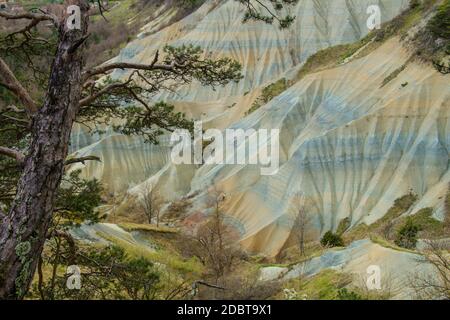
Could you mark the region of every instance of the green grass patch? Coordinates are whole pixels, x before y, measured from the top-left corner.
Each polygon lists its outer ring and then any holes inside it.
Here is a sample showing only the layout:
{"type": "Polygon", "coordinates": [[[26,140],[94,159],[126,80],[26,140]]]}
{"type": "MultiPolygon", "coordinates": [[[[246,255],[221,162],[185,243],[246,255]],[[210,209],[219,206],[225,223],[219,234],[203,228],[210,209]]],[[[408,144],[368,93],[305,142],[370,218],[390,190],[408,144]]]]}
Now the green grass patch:
{"type": "Polygon", "coordinates": [[[339,222],[339,224],[336,233],[339,235],[341,235],[350,227],[351,223],[350,219],[351,218],[347,217],[343,219],[339,222]]]}
{"type": "Polygon", "coordinates": [[[290,85],[289,81],[288,81],[284,78],[281,79],[267,86],[262,90],[262,94],[256,99],[252,105],[252,106],[246,113],[246,115],[248,115],[259,109],[260,107],[269,102],[274,98],[279,95],[287,89],[290,85]]]}
{"type": "Polygon", "coordinates": [[[450,0],[444,0],[441,5],[437,8],[437,12],[435,16],[431,19],[428,25],[429,30],[437,37],[445,39],[450,39],[450,0]]]}
{"type": "MultiPolygon", "coordinates": [[[[296,299],[319,300],[337,300],[338,296],[339,290],[349,285],[352,281],[351,275],[335,271],[336,270],[327,269],[311,277],[304,279],[300,278],[291,280],[287,282],[283,285],[283,289],[293,289],[296,293],[296,299]]],[[[283,299],[285,298],[283,293],[279,293],[278,298],[283,299]]]]}
{"type": "Polygon", "coordinates": [[[164,226],[157,226],[153,224],[139,224],[135,223],[123,222],[124,223],[120,223],[117,225],[128,231],[144,231],[162,233],[177,233],[180,231],[177,229],[164,226]]]}
{"type": "Polygon", "coordinates": [[[416,251],[401,247],[397,245],[390,241],[389,241],[379,235],[373,234],[369,237],[372,242],[377,244],[383,247],[391,249],[398,251],[412,253],[417,253],[416,251]]]}
{"type": "Polygon", "coordinates": [[[282,290],[277,294],[276,299],[286,299],[286,295],[284,294],[284,290],[288,290],[296,293],[294,299],[303,300],[383,300],[388,299],[392,296],[388,289],[383,288],[379,291],[370,291],[364,288],[365,283],[360,283],[356,286],[354,282],[358,280],[352,274],[341,272],[331,269],[326,269],[313,276],[305,278],[299,278],[293,279],[283,284],[282,290]]]}
{"type": "Polygon", "coordinates": [[[356,226],[348,231],[344,233],[343,237],[345,242],[347,243],[366,238],[369,238],[373,236],[381,236],[389,238],[391,233],[393,234],[395,230],[395,220],[400,218],[399,217],[403,214],[408,211],[417,200],[418,196],[411,192],[395,200],[393,206],[388,210],[384,216],[375,222],[370,225],[367,225],[363,223],[356,226]]]}
{"type": "Polygon", "coordinates": [[[447,236],[450,232],[449,226],[445,223],[437,220],[432,217],[433,212],[433,208],[425,208],[420,210],[414,214],[406,216],[401,216],[408,211],[417,200],[417,195],[410,193],[397,199],[394,204],[383,217],[371,225],[361,224],[344,233],[344,238],[346,242],[352,242],[359,239],[370,238],[372,242],[376,243],[384,247],[400,251],[418,253],[411,249],[407,249],[400,247],[394,243],[394,239],[409,218],[414,225],[419,226],[418,238],[433,239],[441,238],[447,236]]]}
{"type": "Polygon", "coordinates": [[[418,196],[411,192],[395,200],[393,205],[381,219],[369,226],[372,229],[378,229],[386,224],[399,217],[410,209],[417,200],[418,196]]]}
{"type": "Polygon", "coordinates": [[[171,250],[165,250],[165,248],[160,247],[158,251],[153,251],[140,245],[134,245],[126,241],[109,235],[102,232],[97,232],[99,236],[125,250],[125,252],[131,256],[145,258],[152,262],[164,265],[174,271],[176,271],[184,275],[200,275],[203,271],[203,267],[197,258],[193,257],[186,259],[182,258],[179,253],[171,250]]]}
{"type": "Polygon", "coordinates": [[[449,228],[450,226],[450,184],[449,187],[445,196],[444,205],[445,215],[444,220],[445,218],[445,223],[449,228]]]}
{"type": "Polygon", "coordinates": [[[413,214],[406,217],[402,217],[397,223],[398,227],[404,224],[407,218],[411,219],[412,223],[419,227],[418,237],[427,239],[434,238],[439,238],[444,237],[450,235],[450,230],[445,223],[433,218],[433,208],[424,208],[413,214]]]}
{"type": "MultiPolygon", "coordinates": [[[[355,59],[363,57],[372,52],[389,39],[395,36],[399,36],[403,38],[410,29],[421,21],[432,8],[436,4],[437,0],[425,0],[416,5],[411,6],[399,15],[390,21],[383,24],[379,30],[374,30],[362,39],[353,43],[340,45],[335,46],[321,50],[309,57],[297,75],[296,81],[303,79],[306,75],[318,72],[335,67],[341,64],[351,57],[355,59]]],[[[386,79],[386,84],[397,76],[405,68],[399,68],[391,75],[391,79],[386,79]]],[[[447,14],[448,7],[443,5],[438,10],[441,16],[447,14]]],[[[442,31],[448,21],[447,17],[441,25],[440,20],[437,29],[442,31]]],[[[446,0],[443,2],[449,2],[450,0],[446,0]]]]}
{"type": "Polygon", "coordinates": [[[369,35],[358,41],[354,43],[348,44],[339,45],[328,48],[321,50],[309,57],[305,63],[299,71],[296,80],[298,81],[304,78],[306,75],[314,73],[334,67],[338,65],[353,55],[359,50],[370,42],[373,38],[375,34],[371,32],[369,35]]]}

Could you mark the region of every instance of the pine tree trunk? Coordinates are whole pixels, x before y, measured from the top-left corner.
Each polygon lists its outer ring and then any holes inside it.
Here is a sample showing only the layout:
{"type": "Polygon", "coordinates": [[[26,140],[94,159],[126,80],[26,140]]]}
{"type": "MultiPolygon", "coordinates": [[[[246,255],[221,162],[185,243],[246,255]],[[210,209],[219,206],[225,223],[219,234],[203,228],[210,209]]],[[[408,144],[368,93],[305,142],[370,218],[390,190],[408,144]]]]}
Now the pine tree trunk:
{"type": "Polygon", "coordinates": [[[48,228],[52,218],[55,195],[61,181],[64,169],[64,163],[68,153],[68,144],[73,123],[79,108],[78,103],[81,93],[81,77],[83,62],[82,49],[78,48],[87,33],[88,18],[87,13],[89,6],[85,0],[70,1],[79,6],[81,11],[81,29],[68,29],[64,18],[59,29],[59,42],[51,70],[48,89],[43,105],[35,115],[33,119],[31,141],[21,177],[18,184],[15,200],[7,216],[0,225],[0,299],[21,299],[27,293],[39,258],[42,252],[48,228]]]}

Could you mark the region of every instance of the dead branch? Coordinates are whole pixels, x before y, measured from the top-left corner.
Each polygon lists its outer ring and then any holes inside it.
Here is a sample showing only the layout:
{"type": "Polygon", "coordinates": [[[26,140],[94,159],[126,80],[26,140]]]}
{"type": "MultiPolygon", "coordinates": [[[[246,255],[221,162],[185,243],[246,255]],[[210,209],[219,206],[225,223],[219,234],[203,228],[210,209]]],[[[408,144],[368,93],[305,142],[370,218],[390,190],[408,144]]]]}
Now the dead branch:
{"type": "Polygon", "coordinates": [[[85,156],[87,157],[73,158],[69,159],[65,161],[65,165],[68,165],[76,163],[80,163],[85,164],[85,161],[96,161],[101,162],[101,160],[99,157],[95,156],[85,156]]]}
{"type": "Polygon", "coordinates": [[[19,151],[9,148],[0,146],[0,154],[11,158],[15,159],[16,161],[19,165],[23,165],[25,157],[25,155],[19,151]]]}
{"type": "Polygon", "coordinates": [[[36,113],[38,109],[36,104],[28,92],[21,84],[17,79],[4,60],[0,58],[0,85],[4,87],[13,93],[20,101],[24,106],[28,113],[31,114],[36,113]]]}
{"type": "Polygon", "coordinates": [[[69,253],[70,257],[69,258],[69,262],[70,264],[74,263],[76,258],[77,252],[77,248],[75,240],[70,233],[64,231],[58,230],[54,230],[46,237],[49,239],[53,237],[62,238],[66,240],[69,247],[69,253]]]}
{"type": "MultiPolygon", "coordinates": [[[[2,11],[0,11],[0,17],[2,17],[8,20],[15,20],[26,19],[31,20],[30,24],[28,26],[32,24],[34,24],[29,28],[30,30],[32,26],[36,25],[40,22],[45,21],[51,21],[55,27],[59,27],[59,22],[58,18],[54,15],[49,13],[43,13],[23,12],[18,14],[14,14],[2,11]]],[[[27,28],[26,26],[25,29],[27,28]]]]}
{"type": "Polygon", "coordinates": [[[24,111],[25,110],[21,109],[14,105],[8,105],[8,106],[1,108],[0,106],[0,113],[6,112],[23,113],[24,111]]]}

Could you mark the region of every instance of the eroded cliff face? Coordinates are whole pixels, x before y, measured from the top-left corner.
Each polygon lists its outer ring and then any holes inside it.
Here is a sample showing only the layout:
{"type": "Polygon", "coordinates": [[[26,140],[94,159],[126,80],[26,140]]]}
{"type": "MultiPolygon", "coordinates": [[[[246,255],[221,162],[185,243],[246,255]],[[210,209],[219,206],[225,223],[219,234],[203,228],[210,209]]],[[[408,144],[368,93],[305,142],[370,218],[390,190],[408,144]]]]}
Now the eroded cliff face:
{"type": "Polygon", "coordinates": [[[407,61],[410,54],[398,44],[399,39],[392,39],[368,56],[340,67],[307,76],[265,106],[232,126],[242,128],[278,128],[281,132],[281,164],[279,172],[273,176],[261,176],[254,166],[204,166],[197,171],[191,185],[193,190],[204,190],[212,180],[230,196],[226,209],[242,231],[243,243],[250,249],[274,254],[282,248],[290,233],[294,212],[290,199],[297,191],[303,194],[308,212],[314,212],[316,228],[322,233],[331,229],[335,230],[342,219],[349,217],[352,225],[362,222],[369,224],[382,217],[392,205],[394,200],[412,191],[419,195],[420,200],[411,210],[412,214],[423,207],[437,208],[435,216],[440,216],[450,177],[448,167],[450,140],[449,122],[450,108],[449,102],[450,92],[448,77],[440,74],[430,67],[412,63],[392,81],[382,87],[383,80],[407,61]]]}
{"type": "MultiPolygon", "coordinates": [[[[353,225],[363,222],[372,223],[384,215],[395,199],[412,190],[420,196],[411,213],[425,207],[435,207],[435,217],[442,216],[444,195],[450,182],[449,165],[450,132],[449,128],[450,98],[449,76],[440,74],[431,67],[414,62],[408,63],[405,69],[383,87],[382,83],[409,59],[410,53],[402,47],[398,38],[391,39],[369,55],[328,70],[308,75],[268,103],[249,115],[245,116],[264,86],[281,78],[293,79],[306,59],[317,51],[334,45],[353,42],[368,34],[366,8],[374,2],[367,0],[352,1],[300,0],[290,13],[298,18],[289,30],[281,31],[277,27],[259,23],[242,23],[242,9],[235,0],[223,1],[209,1],[188,17],[160,31],[132,42],[116,59],[140,62],[152,61],[155,50],[165,45],[191,44],[200,46],[212,54],[229,56],[241,62],[244,76],[241,82],[214,90],[195,84],[180,88],[175,92],[164,92],[150,99],[168,101],[195,119],[202,119],[205,128],[280,129],[280,168],[277,174],[263,177],[256,165],[173,165],[170,160],[169,138],[165,135],[158,146],[144,144],[140,138],[122,136],[109,131],[105,135],[88,138],[83,127],[77,127],[72,138],[72,148],[80,154],[101,156],[103,163],[92,162],[83,167],[84,176],[100,178],[111,191],[127,190],[131,194],[139,194],[143,183],[152,183],[169,201],[188,194],[194,195],[192,212],[202,211],[205,206],[205,191],[214,185],[226,193],[225,209],[228,219],[241,233],[242,243],[249,250],[274,255],[284,247],[290,234],[294,212],[291,199],[296,192],[302,192],[308,210],[314,218],[313,228],[320,234],[330,229],[335,229],[341,220],[348,217],[353,225]]],[[[405,0],[376,1],[381,8],[383,21],[389,20],[401,12],[409,3],[405,0]]],[[[120,71],[115,77],[126,76],[120,71]]]]}

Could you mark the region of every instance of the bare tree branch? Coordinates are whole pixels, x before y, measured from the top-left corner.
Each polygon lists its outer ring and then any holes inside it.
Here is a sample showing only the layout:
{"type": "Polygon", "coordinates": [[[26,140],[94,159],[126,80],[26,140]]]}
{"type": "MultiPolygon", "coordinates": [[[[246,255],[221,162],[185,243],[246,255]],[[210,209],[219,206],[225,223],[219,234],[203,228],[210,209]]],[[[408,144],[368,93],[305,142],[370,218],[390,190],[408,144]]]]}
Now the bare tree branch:
{"type": "Polygon", "coordinates": [[[108,12],[107,8],[104,7],[101,0],[97,0],[97,4],[99,9],[100,15],[105,19],[103,20],[108,21],[104,14],[104,11],[108,12]]]}
{"type": "Polygon", "coordinates": [[[90,34],[86,34],[88,35],[83,36],[80,40],[73,44],[67,51],[68,54],[72,54],[89,38],[90,34]]]}
{"type": "Polygon", "coordinates": [[[418,262],[432,264],[435,273],[430,274],[412,274],[409,280],[411,288],[413,289],[419,299],[450,299],[450,257],[446,243],[441,241],[428,239],[429,240],[425,240],[425,247],[421,252],[421,253],[425,259],[418,259],[418,262]]]}
{"type": "Polygon", "coordinates": [[[130,69],[139,70],[154,71],[158,70],[175,72],[176,70],[174,68],[175,64],[174,63],[170,65],[166,64],[157,64],[159,56],[159,52],[157,51],[151,64],[128,63],[124,62],[118,62],[100,66],[87,70],[83,74],[83,82],[84,82],[94,75],[106,74],[110,71],[116,69],[123,69],[121,70],[130,69]]]}
{"type": "Polygon", "coordinates": [[[142,205],[149,224],[153,224],[153,218],[156,218],[156,224],[159,228],[160,213],[163,202],[160,194],[156,191],[154,187],[147,183],[144,185],[141,196],[142,196],[142,205]]]}
{"type": "Polygon", "coordinates": [[[13,73],[3,59],[0,58],[0,85],[6,88],[14,94],[20,101],[24,106],[29,114],[35,113],[38,109],[36,104],[27,91],[16,78],[13,73]]]}
{"type": "Polygon", "coordinates": [[[28,30],[32,27],[43,21],[51,21],[54,25],[55,27],[59,27],[59,22],[58,18],[54,15],[49,13],[39,13],[25,12],[17,14],[12,14],[7,12],[1,11],[0,12],[0,17],[2,17],[8,20],[15,20],[26,19],[31,20],[30,24],[26,27],[24,28],[23,32],[28,30]]]}
{"type": "Polygon", "coordinates": [[[69,159],[65,161],[65,165],[68,165],[76,163],[81,163],[85,164],[85,161],[96,161],[101,162],[101,160],[99,157],[95,156],[85,156],[87,157],[73,158],[69,159]]]}
{"type": "Polygon", "coordinates": [[[24,154],[23,154],[19,151],[5,147],[0,146],[0,154],[14,159],[18,162],[19,165],[23,165],[25,157],[24,154]]]}
{"type": "Polygon", "coordinates": [[[222,290],[226,290],[226,288],[216,285],[205,282],[207,281],[200,280],[196,280],[198,281],[194,281],[194,284],[193,282],[192,287],[196,288],[199,285],[203,285],[208,287],[222,290]]]}
{"type": "Polygon", "coordinates": [[[52,232],[47,235],[47,239],[49,239],[53,237],[64,238],[67,242],[69,249],[69,261],[67,261],[71,264],[74,263],[76,258],[77,252],[77,246],[75,240],[70,234],[70,233],[60,230],[55,229],[52,232]]]}
{"type": "Polygon", "coordinates": [[[19,113],[23,113],[24,111],[25,110],[21,109],[14,105],[8,105],[8,106],[1,108],[0,106],[0,113],[5,112],[12,111],[10,112],[19,113]]]}

